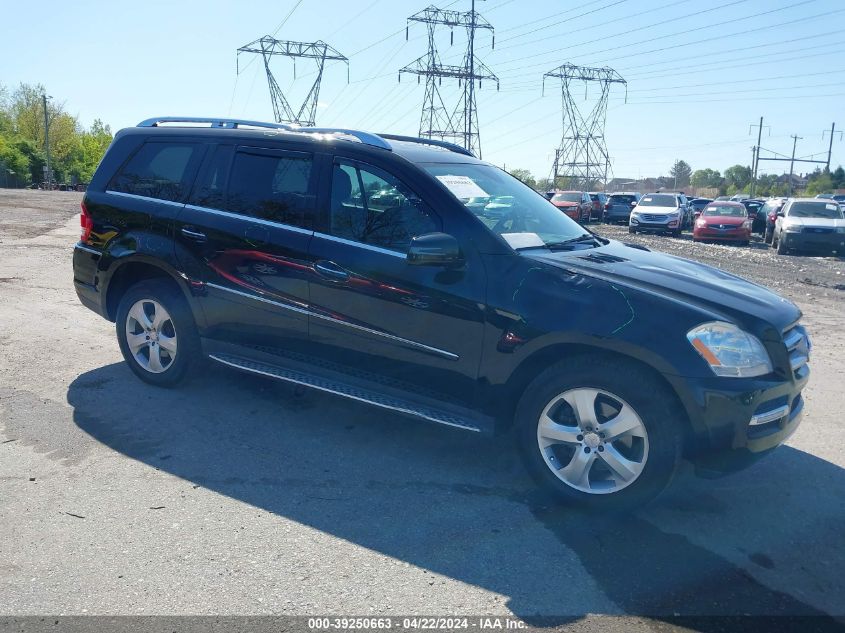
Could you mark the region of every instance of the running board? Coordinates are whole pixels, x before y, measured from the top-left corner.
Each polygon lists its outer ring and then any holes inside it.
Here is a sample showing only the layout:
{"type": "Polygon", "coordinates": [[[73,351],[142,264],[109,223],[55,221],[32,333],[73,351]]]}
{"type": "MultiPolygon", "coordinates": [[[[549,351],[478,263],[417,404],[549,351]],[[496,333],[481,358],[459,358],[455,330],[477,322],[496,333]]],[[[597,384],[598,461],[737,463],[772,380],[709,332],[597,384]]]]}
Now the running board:
{"type": "Polygon", "coordinates": [[[482,432],[476,421],[470,418],[461,416],[455,413],[426,406],[399,397],[386,395],[363,387],[328,378],[243,357],[220,353],[208,355],[212,360],[239,370],[305,386],[375,406],[440,424],[475,432],[482,432]]]}

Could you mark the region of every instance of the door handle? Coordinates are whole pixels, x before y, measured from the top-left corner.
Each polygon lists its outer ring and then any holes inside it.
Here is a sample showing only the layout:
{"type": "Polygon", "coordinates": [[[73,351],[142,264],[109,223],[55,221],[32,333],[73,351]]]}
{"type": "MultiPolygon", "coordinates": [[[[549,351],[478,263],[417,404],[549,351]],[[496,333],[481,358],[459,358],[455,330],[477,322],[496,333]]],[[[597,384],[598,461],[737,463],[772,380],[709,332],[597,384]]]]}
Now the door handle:
{"type": "Polygon", "coordinates": [[[349,273],[333,262],[324,260],[317,261],[314,267],[316,272],[322,276],[335,280],[342,281],[346,281],[349,277],[349,273]]]}
{"type": "Polygon", "coordinates": [[[207,241],[207,237],[204,233],[193,230],[192,227],[182,227],[181,234],[185,237],[191,240],[196,242],[203,243],[207,241]]]}

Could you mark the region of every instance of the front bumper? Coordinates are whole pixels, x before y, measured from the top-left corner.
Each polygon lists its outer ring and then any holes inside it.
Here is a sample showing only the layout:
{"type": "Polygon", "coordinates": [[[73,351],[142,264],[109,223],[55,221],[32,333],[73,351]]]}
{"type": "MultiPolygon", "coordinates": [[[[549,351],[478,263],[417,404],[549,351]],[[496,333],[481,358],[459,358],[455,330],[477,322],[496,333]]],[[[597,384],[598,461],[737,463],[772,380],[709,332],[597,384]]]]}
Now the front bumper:
{"type": "Polygon", "coordinates": [[[783,232],[780,237],[786,248],[820,253],[845,252],[845,234],[835,233],[819,233],[808,231],[799,232],[783,232]]]}
{"type": "Polygon", "coordinates": [[[751,237],[751,230],[734,227],[725,229],[721,229],[708,227],[696,227],[694,230],[694,238],[699,239],[729,241],[748,241],[751,237]]]}
{"type": "Polygon", "coordinates": [[[797,428],[803,416],[804,406],[802,392],[809,379],[809,369],[805,364],[790,378],[779,380],[772,378],[729,378],[683,379],[667,376],[674,386],[692,422],[693,432],[686,447],[686,454],[702,475],[717,475],[743,469],[787,440],[797,428]]]}

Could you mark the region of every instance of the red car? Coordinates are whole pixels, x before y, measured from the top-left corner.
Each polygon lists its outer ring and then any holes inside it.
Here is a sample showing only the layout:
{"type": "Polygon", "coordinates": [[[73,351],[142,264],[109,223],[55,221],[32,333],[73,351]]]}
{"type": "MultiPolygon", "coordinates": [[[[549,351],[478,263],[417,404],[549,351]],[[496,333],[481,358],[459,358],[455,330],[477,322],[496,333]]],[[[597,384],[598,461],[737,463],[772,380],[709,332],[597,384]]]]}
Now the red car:
{"type": "Polygon", "coordinates": [[[572,219],[578,222],[589,222],[591,217],[592,207],[592,201],[588,193],[579,191],[564,191],[555,193],[550,201],[572,219]]]}
{"type": "Polygon", "coordinates": [[[745,207],[741,202],[723,201],[714,201],[704,208],[694,225],[693,238],[695,242],[706,240],[729,241],[738,242],[743,245],[749,245],[751,236],[753,220],[749,216],[745,207]]]}

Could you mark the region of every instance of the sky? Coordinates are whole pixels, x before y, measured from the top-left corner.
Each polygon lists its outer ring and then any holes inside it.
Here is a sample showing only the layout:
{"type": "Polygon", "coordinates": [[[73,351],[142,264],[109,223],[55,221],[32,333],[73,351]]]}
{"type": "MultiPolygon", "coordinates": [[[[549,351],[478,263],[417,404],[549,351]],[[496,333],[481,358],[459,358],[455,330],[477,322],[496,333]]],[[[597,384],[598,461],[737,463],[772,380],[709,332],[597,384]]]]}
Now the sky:
{"type": "MultiPolygon", "coordinates": [[[[548,177],[562,131],[560,84],[542,75],[566,63],[615,69],[628,83],[611,87],[605,133],[614,176],[626,178],[667,175],[675,159],[683,159],[693,167],[723,170],[734,164],[750,164],[760,116],[764,117],[762,156],[790,155],[797,134],[797,157],[826,159],[832,121],[845,131],[845,43],[842,39],[845,2],[836,0],[477,0],[476,9],[495,29],[495,49],[488,31],[476,32],[476,56],[500,79],[499,89],[486,80],[477,94],[482,158],[509,169],[526,168],[539,177],[548,177]]],[[[49,0],[28,3],[0,0],[0,83],[12,89],[20,83],[45,84],[48,93],[86,126],[98,118],[117,130],[153,116],[210,116],[272,120],[271,100],[263,65],[256,55],[242,54],[236,63],[236,49],[265,35],[297,42],[323,40],[349,58],[349,65],[329,61],[324,71],[317,113],[317,125],[417,135],[425,87],[409,74],[398,81],[398,70],[426,53],[427,35],[424,24],[411,23],[406,41],[406,18],[428,6],[429,0],[146,0],[142,3],[117,0],[49,0]]],[[[291,102],[301,102],[311,86],[316,66],[312,60],[292,61],[278,57],[270,67],[291,102]]],[[[435,36],[443,63],[459,63],[466,45],[466,32],[455,30],[453,45],[445,26],[435,36]]],[[[588,112],[598,94],[597,86],[572,86],[579,109],[588,112]]],[[[832,166],[845,163],[845,143],[835,133],[832,166]]],[[[435,6],[467,12],[472,0],[442,0],[435,6]]],[[[457,81],[443,80],[443,98],[457,99],[457,81]]],[[[789,163],[761,162],[761,172],[782,173],[789,163]]],[[[796,173],[811,171],[816,165],[797,164],[796,173]]]]}

